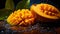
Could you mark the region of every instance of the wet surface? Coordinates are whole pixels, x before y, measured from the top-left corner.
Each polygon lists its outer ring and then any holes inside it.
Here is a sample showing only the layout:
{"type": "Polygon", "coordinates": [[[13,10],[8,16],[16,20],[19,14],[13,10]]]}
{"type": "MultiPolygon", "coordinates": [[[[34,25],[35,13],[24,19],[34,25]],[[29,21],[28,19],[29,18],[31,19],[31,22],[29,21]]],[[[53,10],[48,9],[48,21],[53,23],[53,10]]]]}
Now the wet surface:
{"type": "Polygon", "coordinates": [[[0,26],[1,24],[0,28],[1,26],[0,30],[0,34],[59,34],[60,32],[60,27],[54,27],[57,25],[52,25],[48,23],[49,24],[45,23],[44,24],[39,22],[38,22],[35,24],[31,26],[25,27],[26,28],[22,27],[18,27],[20,28],[17,30],[10,29],[11,26],[8,24],[6,24],[6,21],[0,21],[0,26]],[[3,24],[3,25],[2,26],[2,24],[3,24]],[[22,28],[23,28],[23,29],[22,30],[22,28]],[[20,30],[19,31],[19,29],[20,29],[20,30]]]}

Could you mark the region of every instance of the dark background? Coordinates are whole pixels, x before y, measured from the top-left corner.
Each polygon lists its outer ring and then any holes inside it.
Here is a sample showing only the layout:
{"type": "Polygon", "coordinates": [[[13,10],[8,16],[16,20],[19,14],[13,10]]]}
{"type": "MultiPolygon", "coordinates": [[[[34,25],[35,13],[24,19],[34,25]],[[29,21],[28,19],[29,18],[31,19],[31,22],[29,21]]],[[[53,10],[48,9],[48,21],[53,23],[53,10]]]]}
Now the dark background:
{"type": "MultiPolygon", "coordinates": [[[[60,9],[60,1],[58,0],[31,0],[30,6],[31,5],[35,3],[41,3],[44,2],[42,3],[46,2],[55,6],[60,9]]],[[[5,1],[7,0],[0,0],[0,9],[4,8],[5,6],[5,1]]],[[[13,0],[15,4],[15,5],[20,1],[22,0],[13,0]]]]}
{"type": "MultiPolygon", "coordinates": [[[[6,0],[0,0],[0,9],[4,8],[5,6],[5,4],[6,0]]],[[[20,1],[22,0],[13,0],[15,5],[20,1]]]]}
{"type": "Polygon", "coordinates": [[[58,8],[60,11],[60,0],[31,0],[31,6],[32,4],[41,3],[46,3],[51,4],[58,8]]]}

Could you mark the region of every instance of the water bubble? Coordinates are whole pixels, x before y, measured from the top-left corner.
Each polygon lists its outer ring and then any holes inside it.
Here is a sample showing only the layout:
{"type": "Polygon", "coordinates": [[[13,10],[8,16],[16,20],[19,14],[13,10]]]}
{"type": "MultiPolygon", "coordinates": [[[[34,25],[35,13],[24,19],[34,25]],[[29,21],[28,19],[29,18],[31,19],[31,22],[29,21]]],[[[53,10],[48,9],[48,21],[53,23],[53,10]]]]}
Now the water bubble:
{"type": "Polygon", "coordinates": [[[3,34],[4,34],[4,31],[1,31],[0,33],[3,34]]]}
{"type": "Polygon", "coordinates": [[[5,27],[6,29],[10,29],[10,25],[8,24],[6,24],[5,27]]]}

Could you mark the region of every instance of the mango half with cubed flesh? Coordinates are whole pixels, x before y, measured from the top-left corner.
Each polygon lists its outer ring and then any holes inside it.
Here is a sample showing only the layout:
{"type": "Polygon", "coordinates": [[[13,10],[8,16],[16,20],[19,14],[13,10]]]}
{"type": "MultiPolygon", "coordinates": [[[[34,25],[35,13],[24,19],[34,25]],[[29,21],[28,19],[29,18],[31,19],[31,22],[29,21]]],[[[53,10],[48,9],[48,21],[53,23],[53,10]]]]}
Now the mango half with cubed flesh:
{"type": "Polygon", "coordinates": [[[57,16],[59,14],[59,10],[55,7],[53,5],[41,3],[42,4],[38,4],[32,5],[30,9],[32,13],[33,12],[36,16],[37,14],[36,18],[37,17],[36,19],[44,22],[53,21],[54,21],[60,18],[57,16]]]}
{"type": "Polygon", "coordinates": [[[21,9],[23,10],[18,9],[20,10],[15,11],[11,14],[9,16],[7,19],[7,22],[11,25],[22,25],[27,26],[33,24],[34,24],[35,17],[33,17],[35,16],[31,13],[32,12],[27,9],[21,9]]]}

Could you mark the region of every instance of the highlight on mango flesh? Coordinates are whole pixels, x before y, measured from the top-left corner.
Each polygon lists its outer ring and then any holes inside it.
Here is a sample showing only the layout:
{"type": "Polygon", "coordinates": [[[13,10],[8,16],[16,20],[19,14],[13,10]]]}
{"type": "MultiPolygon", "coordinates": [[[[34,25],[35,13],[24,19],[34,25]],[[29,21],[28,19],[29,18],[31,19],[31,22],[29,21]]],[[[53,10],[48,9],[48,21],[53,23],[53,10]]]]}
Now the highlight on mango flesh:
{"type": "Polygon", "coordinates": [[[48,20],[56,20],[56,19],[59,19],[59,17],[58,16],[60,16],[59,12],[60,13],[59,10],[55,6],[48,4],[41,3],[41,4],[36,4],[31,6],[30,10],[34,13],[39,15],[38,18],[39,20],[46,21],[46,20],[48,21],[48,20]],[[48,20],[47,20],[48,19],[48,20]]]}
{"type": "Polygon", "coordinates": [[[35,19],[34,15],[31,13],[32,12],[27,9],[21,9],[23,10],[18,9],[20,10],[15,11],[11,14],[9,16],[7,19],[7,22],[11,25],[25,25],[25,26],[33,24],[35,19]]]}

